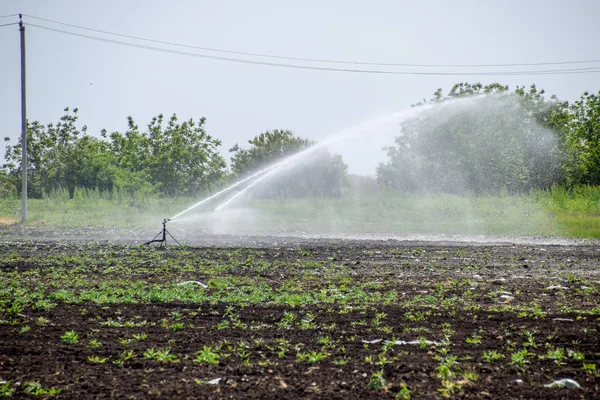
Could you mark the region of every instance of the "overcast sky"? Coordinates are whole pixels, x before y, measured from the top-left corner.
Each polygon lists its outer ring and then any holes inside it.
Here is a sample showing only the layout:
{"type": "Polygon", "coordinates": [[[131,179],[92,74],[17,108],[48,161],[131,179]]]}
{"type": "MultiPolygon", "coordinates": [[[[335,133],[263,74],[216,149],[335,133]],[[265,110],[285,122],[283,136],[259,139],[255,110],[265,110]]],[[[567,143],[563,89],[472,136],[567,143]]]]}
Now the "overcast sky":
{"type": "MultiPolygon", "coordinates": [[[[265,1],[160,1],[0,0],[0,16],[20,13],[101,30],[176,43],[229,50],[292,57],[390,63],[435,64],[498,64],[556,62],[600,59],[600,0],[436,1],[265,1]]],[[[101,129],[125,131],[128,114],[143,128],[154,115],[176,113],[182,119],[207,117],[207,132],[223,141],[222,153],[237,142],[242,144],[266,129],[290,129],[300,136],[318,140],[371,119],[404,109],[423,98],[429,98],[438,87],[447,91],[457,81],[529,85],[533,83],[564,100],[575,101],[584,91],[599,92],[600,74],[524,76],[439,76],[385,75],[294,69],[237,63],[163,53],[91,40],[29,26],[26,31],[27,40],[28,118],[46,123],[57,121],[67,106],[80,108],[80,122],[88,126],[90,134],[97,135],[101,129]]],[[[0,136],[15,139],[20,133],[20,75],[18,26],[0,27],[0,136]]],[[[377,69],[367,65],[319,64],[241,56],[145,43],[177,50],[255,60],[338,68],[377,69]]],[[[351,172],[373,173],[373,163],[364,162],[360,149],[344,154],[351,172]]],[[[377,67],[381,70],[461,72],[509,70],[501,67],[451,68],[411,68],[377,67]]],[[[97,36],[109,36],[24,17],[24,22],[97,36]]],[[[589,66],[578,64],[537,67],[520,67],[516,70],[580,68],[589,66]]],[[[19,20],[14,17],[0,19],[0,25],[19,20]]]]}

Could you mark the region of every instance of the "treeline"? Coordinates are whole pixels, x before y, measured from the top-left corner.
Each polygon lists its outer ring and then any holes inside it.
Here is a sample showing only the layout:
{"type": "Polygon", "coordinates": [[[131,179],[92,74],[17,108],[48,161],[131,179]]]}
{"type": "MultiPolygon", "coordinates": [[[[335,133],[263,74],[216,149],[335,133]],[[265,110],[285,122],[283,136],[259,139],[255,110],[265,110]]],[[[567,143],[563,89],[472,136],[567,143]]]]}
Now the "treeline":
{"type": "MultiPolygon", "coordinates": [[[[163,114],[153,118],[145,130],[141,130],[132,117],[128,117],[128,129],[123,133],[102,131],[99,138],[89,135],[86,126],[78,127],[78,110],[66,108],[64,115],[57,124],[44,125],[36,121],[27,124],[28,167],[28,195],[33,198],[41,198],[47,194],[67,189],[72,197],[76,189],[86,189],[153,194],[158,193],[169,196],[206,194],[227,182],[255,171],[282,158],[312,146],[313,142],[295,136],[290,130],[265,131],[249,141],[250,148],[243,148],[237,145],[230,149],[232,166],[228,171],[226,160],[219,151],[221,141],[207,134],[204,128],[205,118],[180,122],[175,114],[166,121],[163,114]]],[[[277,183],[262,195],[275,196],[321,196],[340,195],[347,168],[340,157],[331,155],[326,151],[315,151],[310,163],[301,163],[284,179],[273,177],[277,183]]],[[[0,173],[0,185],[4,193],[21,191],[21,140],[12,146],[7,139],[4,169],[0,173]]]]}
{"type": "MultiPolygon", "coordinates": [[[[600,185],[600,94],[584,93],[579,100],[570,104],[555,97],[546,98],[544,91],[534,87],[518,87],[511,92],[507,86],[458,83],[445,96],[440,88],[431,99],[414,105],[424,110],[415,117],[402,121],[394,145],[387,149],[387,161],[380,164],[376,172],[379,187],[406,192],[430,192],[491,194],[504,192],[521,193],[534,189],[546,189],[552,186],[600,185]]],[[[230,149],[230,168],[219,150],[222,142],[205,132],[205,119],[180,121],[175,114],[167,119],[159,114],[142,130],[130,116],[126,132],[101,132],[99,137],[89,135],[85,126],[78,127],[77,109],[67,109],[58,123],[44,125],[39,122],[28,122],[28,195],[34,199],[61,190],[67,190],[72,197],[77,188],[108,192],[199,196],[314,145],[310,139],[297,137],[289,130],[266,131],[249,140],[247,148],[237,145],[230,149]]],[[[342,158],[322,148],[309,151],[295,163],[282,168],[269,177],[269,185],[256,185],[251,192],[257,197],[290,197],[341,196],[349,186],[347,167],[342,158]]],[[[7,140],[4,169],[0,170],[0,194],[19,193],[21,178],[21,143],[12,144],[7,140]]]]}
{"type": "Polygon", "coordinates": [[[434,105],[417,116],[401,122],[401,133],[395,140],[395,145],[388,148],[388,161],[380,164],[377,170],[378,183],[385,187],[406,192],[429,192],[495,194],[504,192],[525,193],[533,189],[547,189],[555,185],[570,187],[584,184],[600,185],[600,94],[584,93],[579,100],[571,104],[559,100],[554,96],[545,99],[545,92],[534,85],[528,88],[518,87],[511,92],[507,86],[496,84],[489,85],[462,83],[454,85],[446,97],[440,88],[431,100],[418,103],[415,107],[434,105]]]}

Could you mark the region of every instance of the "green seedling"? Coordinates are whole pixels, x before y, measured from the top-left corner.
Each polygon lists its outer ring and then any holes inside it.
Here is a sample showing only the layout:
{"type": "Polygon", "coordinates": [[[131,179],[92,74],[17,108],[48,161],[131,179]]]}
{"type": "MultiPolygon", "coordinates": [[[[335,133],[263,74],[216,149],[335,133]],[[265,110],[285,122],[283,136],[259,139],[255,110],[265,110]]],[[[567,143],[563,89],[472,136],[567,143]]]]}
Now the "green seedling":
{"type": "Polygon", "coordinates": [[[491,362],[503,359],[506,357],[502,354],[492,350],[488,351],[485,351],[482,356],[483,360],[487,362],[491,362]]]}
{"type": "Polygon", "coordinates": [[[385,388],[387,386],[387,382],[385,378],[384,377],[383,371],[379,371],[372,374],[371,379],[367,385],[367,388],[372,390],[376,390],[385,388]]]}
{"type": "Polygon", "coordinates": [[[102,358],[96,355],[92,355],[88,356],[88,361],[89,361],[94,364],[102,364],[106,363],[109,359],[108,357],[104,358],[102,358]]]}
{"type": "Polygon", "coordinates": [[[61,337],[62,341],[67,344],[71,344],[70,345],[78,343],[78,339],[79,337],[77,333],[75,331],[71,330],[64,333],[61,337]]]}
{"type": "Polygon", "coordinates": [[[204,346],[202,350],[195,352],[196,357],[193,361],[197,363],[204,364],[218,364],[220,357],[218,353],[213,351],[212,347],[204,346]]]}

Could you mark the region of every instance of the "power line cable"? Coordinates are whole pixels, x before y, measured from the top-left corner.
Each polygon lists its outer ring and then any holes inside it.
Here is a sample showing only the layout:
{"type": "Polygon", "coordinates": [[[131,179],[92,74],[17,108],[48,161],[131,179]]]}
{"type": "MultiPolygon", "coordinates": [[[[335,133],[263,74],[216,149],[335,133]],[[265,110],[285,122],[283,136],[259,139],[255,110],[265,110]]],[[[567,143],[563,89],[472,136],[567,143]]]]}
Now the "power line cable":
{"type": "Polygon", "coordinates": [[[9,23],[0,25],[0,27],[4,27],[13,25],[17,25],[20,23],[16,22],[12,22],[14,23],[9,23]]]}
{"type": "Polygon", "coordinates": [[[16,17],[20,15],[18,14],[10,14],[12,15],[8,15],[0,16],[0,19],[8,18],[12,17],[16,17]]]}
{"type": "Polygon", "coordinates": [[[70,24],[54,20],[23,14],[25,16],[30,18],[74,28],[110,35],[161,44],[208,51],[239,55],[297,61],[327,63],[395,67],[446,67],[450,68],[463,67],[511,67],[561,65],[599,63],[600,59],[569,61],[526,63],[492,64],[421,64],[399,63],[366,62],[354,61],[292,57],[228,50],[190,45],[152,39],[85,27],[78,25],[70,24]]]}
{"type": "Polygon", "coordinates": [[[375,74],[390,75],[417,75],[440,76],[462,76],[485,75],[533,75],[556,74],[593,73],[600,72],[600,67],[592,67],[576,69],[568,69],[525,71],[467,72],[443,72],[421,71],[397,71],[375,70],[355,69],[324,67],[259,61],[194,53],[139,44],[94,36],[29,23],[28,26],[93,40],[159,52],[224,61],[242,63],[248,64],[311,70],[375,74]]]}

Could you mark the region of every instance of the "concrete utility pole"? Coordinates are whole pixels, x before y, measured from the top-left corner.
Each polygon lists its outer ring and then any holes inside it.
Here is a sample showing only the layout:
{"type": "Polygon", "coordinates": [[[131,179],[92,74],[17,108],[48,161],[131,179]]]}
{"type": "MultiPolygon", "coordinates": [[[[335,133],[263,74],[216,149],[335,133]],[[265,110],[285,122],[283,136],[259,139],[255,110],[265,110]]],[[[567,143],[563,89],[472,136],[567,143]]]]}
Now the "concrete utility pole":
{"type": "Polygon", "coordinates": [[[25,41],[25,27],[22,21],[22,15],[19,13],[20,23],[19,21],[20,33],[21,67],[21,122],[22,160],[21,164],[22,172],[22,224],[25,224],[27,219],[27,189],[28,185],[27,178],[27,127],[26,104],[26,64],[25,41]]]}

